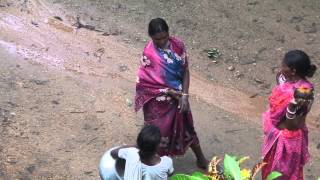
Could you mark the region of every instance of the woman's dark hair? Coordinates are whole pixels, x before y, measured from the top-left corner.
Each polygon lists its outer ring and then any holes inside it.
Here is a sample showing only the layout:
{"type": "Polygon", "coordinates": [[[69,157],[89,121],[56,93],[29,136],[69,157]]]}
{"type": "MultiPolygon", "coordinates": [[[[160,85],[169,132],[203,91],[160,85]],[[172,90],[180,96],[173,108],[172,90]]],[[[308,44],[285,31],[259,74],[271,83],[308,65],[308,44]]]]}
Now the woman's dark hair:
{"type": "Polygon", "coordinates": [[[304,52],[300,50],[293,50],[286,53],[286,54],[283,61],[291,70],[295,69],[297,74],[303,78],[308,77],[312,77],[317,69],[317,67],[313,64],[311,64],[309,56],[304,52]]]}
{"type": "Polygon", "coordinates": [[[169,28],[168,25],[164,19],[160,18],[154,18],[156,19],[152,19],[149,24],[148,29],[148,33],[151,38],[153,36],[157,33],[166,32],[168,33],[169,32],[169,28]]]}
{"type": "Polygon", "coordinates": [[[137,140],[137,144],[139,151],[140,149],[139,154],[141,158],[147,158],[153,155],[157,150],[157,148],[160,143],[161,138],[160,129],[157,127],[153,125],[147,125],[143,127],[138,136],[137,140]]]}

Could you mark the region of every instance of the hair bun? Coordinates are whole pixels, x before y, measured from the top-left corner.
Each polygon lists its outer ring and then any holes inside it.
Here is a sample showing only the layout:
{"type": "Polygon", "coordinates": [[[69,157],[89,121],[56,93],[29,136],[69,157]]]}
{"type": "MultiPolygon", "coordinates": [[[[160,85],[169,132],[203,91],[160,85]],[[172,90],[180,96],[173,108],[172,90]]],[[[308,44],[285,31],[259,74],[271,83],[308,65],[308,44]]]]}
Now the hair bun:
{"type": "Polygon", "coordinates": [[[309,78],[313,77],[313,76],[317,69],[317,66],[313,64],[311,64],[309,69],[308,72],[307,77],[311,77],[309,78]]]}

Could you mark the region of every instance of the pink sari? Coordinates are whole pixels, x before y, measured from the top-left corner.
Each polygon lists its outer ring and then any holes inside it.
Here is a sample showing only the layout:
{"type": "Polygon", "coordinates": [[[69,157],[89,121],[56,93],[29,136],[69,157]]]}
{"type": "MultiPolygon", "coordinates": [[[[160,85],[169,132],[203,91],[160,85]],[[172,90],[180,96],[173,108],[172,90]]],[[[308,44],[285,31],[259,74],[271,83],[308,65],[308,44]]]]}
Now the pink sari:
{"type": "Polygon", "coordinates": [[[185,47],[182,41],[174,37],[170,37],[169,42],[170,44],[168,50],[162,50],[156,47],[152,41],[148,42],[144,50],[140,66],[138,72],[138,77],[136,86],[135,109],[137,111],[142,108],[143,109],[145,124],[152,124],[157,126],[160,128],[162,139],[159,151],[159,155],[168,155],[172,156],[177,155],[183,155],[187,149],[191,144],[200,144],[194,129],[192,115],[190,111],[185,113],[179,113],[178,105],[178,101],[165,93],[168,88],[182,91],[183,74],[188,65],[185,47]]]}
{"type": "Polygon", "coordinates": [[[278,125],[285,116],[286,109],[293,97],[294,89],[303,86],[309,88],[313,88],[312,84],[306,80],[300,80],[294,83],[284,82],[276,86],[273,90],[269,98],[269,108],[263,115],[263,119],[264,141],[262,151],[263,159],[267,164],[262,170],[262,179],[265,180],[268,174],[273,171],[277,171],[283,174],[280,179],[287,180],[303,180],[303,167],[308,161],[310,157],[308,150],[308,130],[305,124],[302,128],[294,131],[292,131],[285,129],[281,130],[277,128],[278,125]]]}

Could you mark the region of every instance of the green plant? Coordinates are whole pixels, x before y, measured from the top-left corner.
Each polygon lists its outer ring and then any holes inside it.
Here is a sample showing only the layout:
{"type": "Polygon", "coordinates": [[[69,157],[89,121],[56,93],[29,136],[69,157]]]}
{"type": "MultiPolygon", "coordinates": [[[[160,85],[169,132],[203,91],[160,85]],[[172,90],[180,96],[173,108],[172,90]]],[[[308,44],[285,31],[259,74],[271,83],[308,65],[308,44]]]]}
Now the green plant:
{"type": "Polygon", "coordinates": [[[211,180],[210,177],[207,176],[200,172],[196,172],[198,171],[194,172],[192,175],[180,174],[176,174],[168,179],[172,180],[211,180]]]}
{"type": "Polygon", "coordinates": [[[207,52],[207,56],[211,59],[216,59],[220,57],[221,55],[220,51],[218,51],[220,50],[216,48],[213,48],[205,50],[207,52]]]}
{"type": "MultiPolygon", "coordinates": [[[[253,180],[255,176],[258,172],[266,163],[262,162],[257,163],[251,170],[246,168],[241,169],[240,166],[243,162],[249,159],[249,157],[248,156],[240,158],[239,158],[226,154],[224,158],[223,165],[224,171],[222,171],[219,167],[219,162],[222,160],[215,157],[214,156],[212,160],[210,163],[208,168],[208,172],[206,174],[199,172],[195,172],[191,175],[181,174],[177,174],[171,177],[170,176],[170,180],[253,180]]],[[[268,175],[267,180],[274,180],[281,176],[281,173],[274,171],[268,175]]]]}
{"type": "Polygon", "coordinates": [[[271,172],[267,177],[267,180],[273,180],[281,176],[281,173],[275,171],[271,172]]]}

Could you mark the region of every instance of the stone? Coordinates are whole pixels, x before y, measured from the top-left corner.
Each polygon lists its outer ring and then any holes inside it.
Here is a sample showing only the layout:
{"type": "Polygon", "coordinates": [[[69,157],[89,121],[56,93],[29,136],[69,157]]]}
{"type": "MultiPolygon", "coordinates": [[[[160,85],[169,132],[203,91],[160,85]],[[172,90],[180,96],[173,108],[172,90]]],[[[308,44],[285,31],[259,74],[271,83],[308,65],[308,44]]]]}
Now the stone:
{"type": "Polygon", "coordinates": [[[60,104],[57,100],[53,100],[52,102],[51,100],[51,103],[56,105],[60,104]]]}
{"type": "Polygon", "coordinates": [[[315,23],[313,23],[309,26],[306,26],[304,32],[307,33],[316,33],[317,32],[317,28],[315,23]]]}
{"type": "Polygon", "coordinates": [[[239,63],[242,65],[246,65],[256,63],[256,60],[254,59],[244,58],[246,59],[241,59],[239,63]]]}
{"type": "Polygon", "coordinates": [[[120,65],[119,68],[120,72],[124,72],[128,70],[129,69],[127,65],[120,65]]]}
{"type": "Polygon", "coordinates": [[[127,106],[130,107],[134,104],[133,103],[131,99],[127,98],[126,101],[127,106]]]}
{"type": "Polygon", "coordinates": [[[30,82],[35,83],[37,85],[46,85],[49,81],[50,80],[45,80],[35,79],[31,79],[30,82]]]}
{"type": "Polygon", "coordinates": [[[290,21],[290,23],[298,23],[302,21],[303,21],[303,17],[301,16],[293,16],[290,21]]]}
{"type": "Polygon", "coordinates": [[[230,71],[234,71],[235,69],[235,67],[233,66],[229,66],[227,69],[230,71]]]}
{"type": "Polygon", "coordinates": [[[32,20],[31,23],[33,25],[37,27],[39,27],[39,24],[36,22],[32,20]]]}
{"type": "Polygon", "coordinates": [[[31,174],[33,173],[35,169],[35,165],[31,165],[25,169],[31,174]]]}

